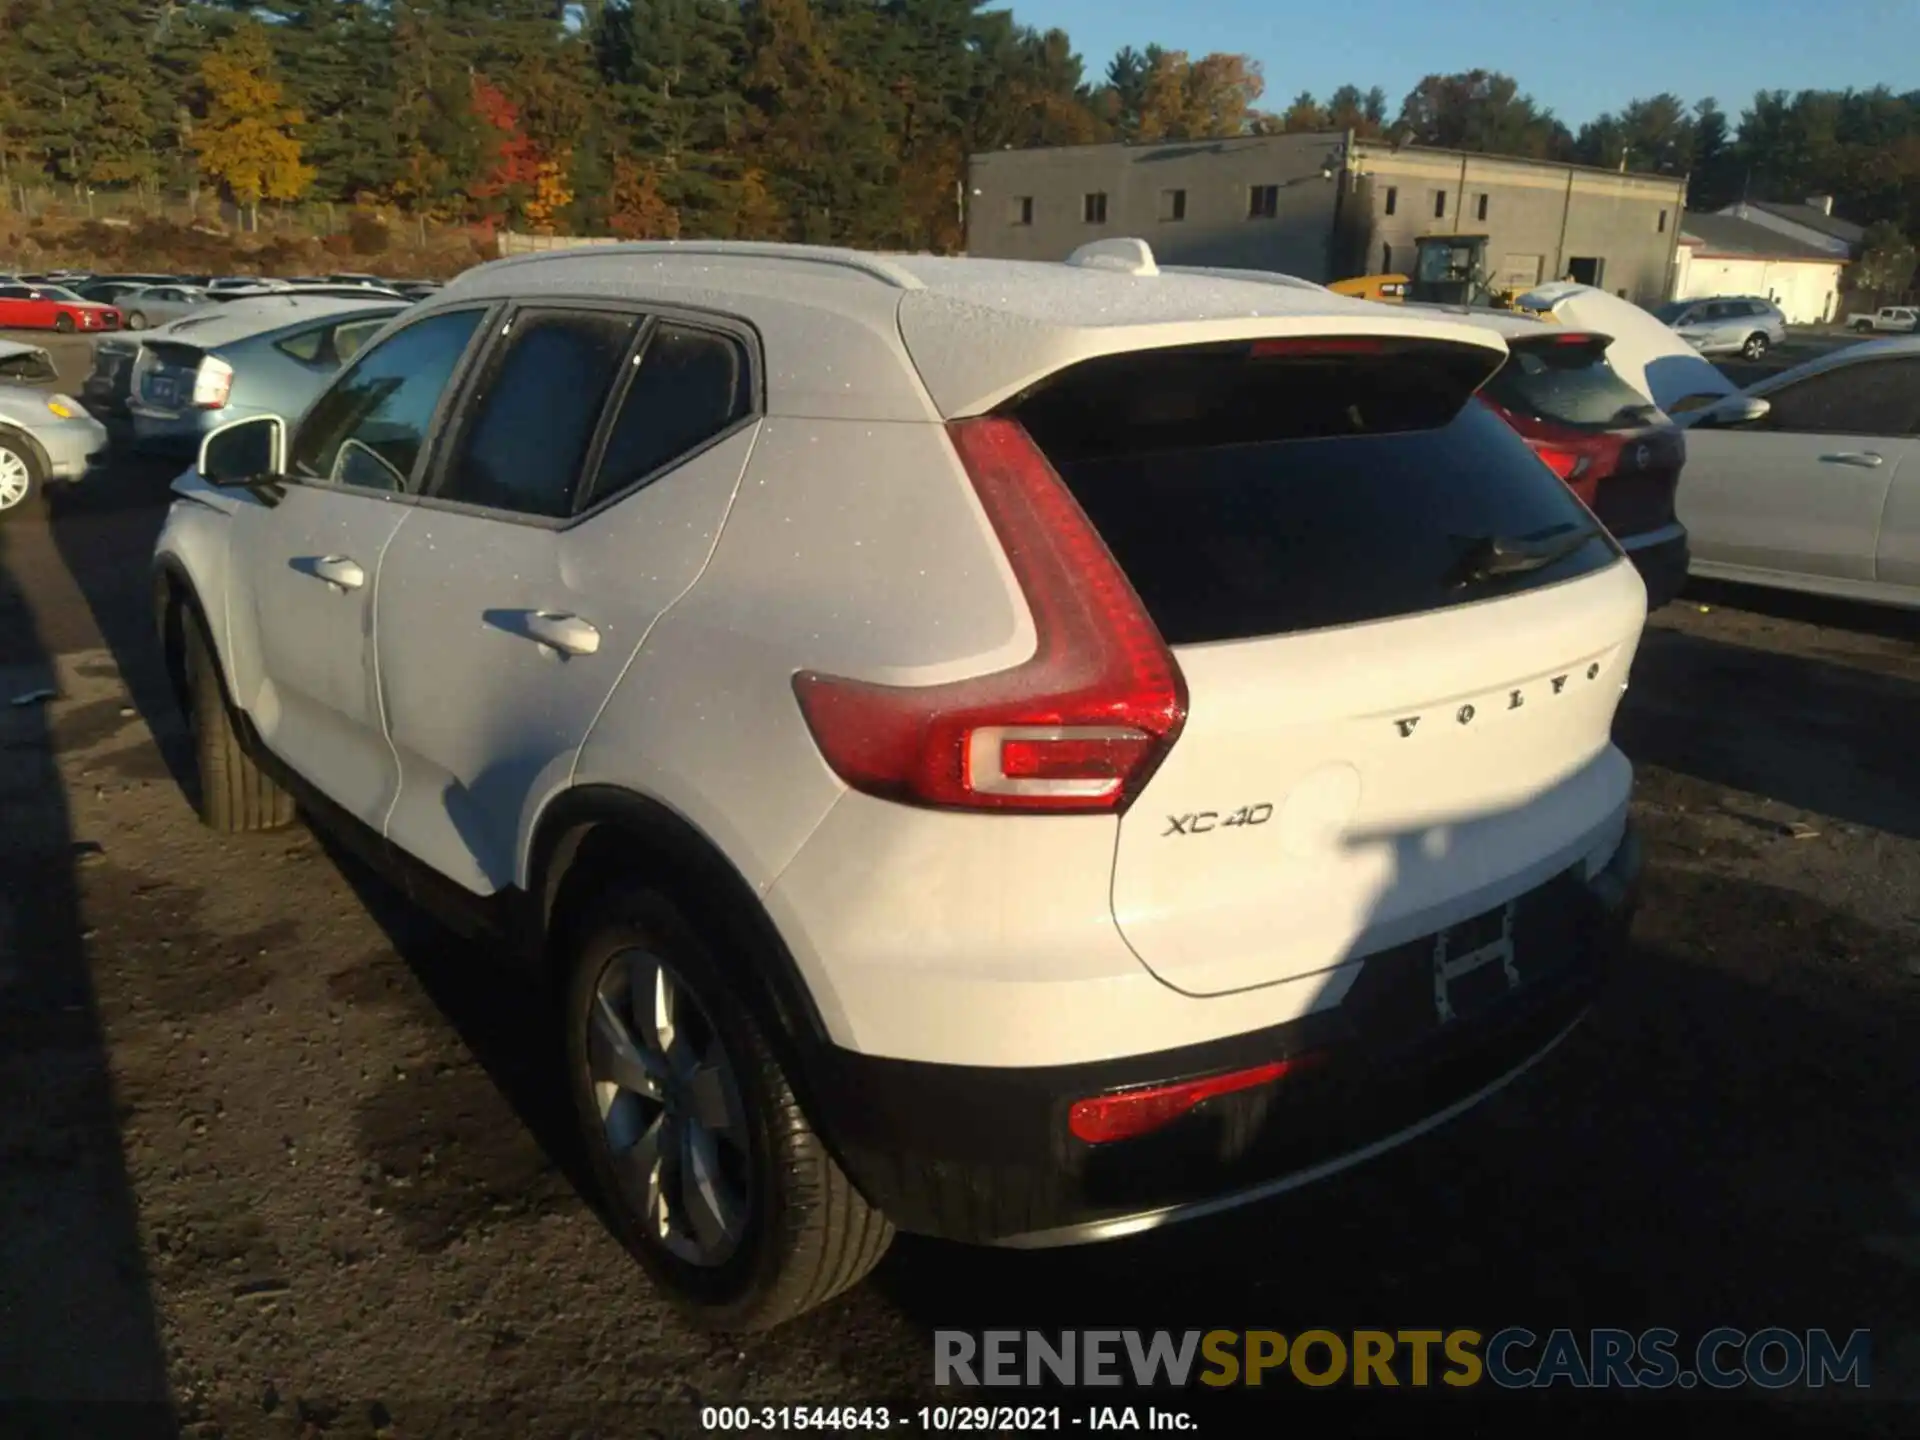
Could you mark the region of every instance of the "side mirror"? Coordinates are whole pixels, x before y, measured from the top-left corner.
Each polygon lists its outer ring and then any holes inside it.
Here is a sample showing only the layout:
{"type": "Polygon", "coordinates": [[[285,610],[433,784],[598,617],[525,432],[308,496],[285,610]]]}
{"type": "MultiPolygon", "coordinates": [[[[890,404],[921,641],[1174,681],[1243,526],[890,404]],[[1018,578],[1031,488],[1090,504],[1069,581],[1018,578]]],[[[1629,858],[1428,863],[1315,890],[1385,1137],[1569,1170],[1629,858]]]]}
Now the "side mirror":
{"type": "Polygon", "coordinates": [[[1770,414],[1770,404],[1766,399],[1745,395],[1732,395],[1707,407],[1694,424],[1711,428],[1735,428],[1755,423],[1770,414]]]}
{"type": "Polygon", "coordinates": [[[209,483],[218,486],[246,487],[283,474],[286,461],[286,422],[278,416],[266,415],[232,421],[209,432],[203,440],[197,460],[198,474],[209,483]]]}

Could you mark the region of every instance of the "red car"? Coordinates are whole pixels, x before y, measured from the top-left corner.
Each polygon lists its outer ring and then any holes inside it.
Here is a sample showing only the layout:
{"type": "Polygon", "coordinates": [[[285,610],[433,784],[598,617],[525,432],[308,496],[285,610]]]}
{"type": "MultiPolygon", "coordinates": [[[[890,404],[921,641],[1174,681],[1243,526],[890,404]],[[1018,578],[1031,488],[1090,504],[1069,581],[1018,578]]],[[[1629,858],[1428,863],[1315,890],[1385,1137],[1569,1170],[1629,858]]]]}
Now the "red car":
{"type": "Polygon", "coordinates": [[[84,300],[72,291],[53,285],[2,284],[0,288],[0,328],[53,329],[63,333],[112,331],[121,328],[122,314],[117,308],[84,300]]]}
{"type": "Polygon", "coordinates": [[[1689,559],[1687,533],[1675,514],[1675,494],[1686,453],[1683,433],[1668,417],[1624,381],[1606,360],[1611,337],[1499,316],[1496,323],[1508,340],[1509,360],[1481,391],[1479,397],[1505,419],[1541,458],[1595,513],[1640,570],[1647,586],[1650,610],[1675,597],[1685,581],[1689,559]]]}

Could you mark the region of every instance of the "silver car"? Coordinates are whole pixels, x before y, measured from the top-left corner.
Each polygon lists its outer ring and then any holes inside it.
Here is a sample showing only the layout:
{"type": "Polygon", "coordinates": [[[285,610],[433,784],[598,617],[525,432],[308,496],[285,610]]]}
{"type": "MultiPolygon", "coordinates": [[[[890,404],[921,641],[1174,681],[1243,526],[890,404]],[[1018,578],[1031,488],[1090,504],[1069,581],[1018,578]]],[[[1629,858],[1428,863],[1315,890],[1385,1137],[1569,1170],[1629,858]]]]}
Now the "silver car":
{"type": "Polygon", "coordinates": [[[86,472],[91,458],[106,448],[108,433],[78,402],[52,389],[58,373],[48,352],[35,346],[0,340],[0,516],[20,510],[47,481],[78,481],[86,472]]]}
{"type": "Polygon", "coordinates": [[[196,286],[163,284],[150,286],[126,294],[117,302],[125,317],[125,327],[130,330],[142,330],[177,320],[212,303],[206,290],[196,286]]]}
{"type": "Polygon", "coordinates": [[[404,302],[371,297],[354,300],[306,295],[275,295],[228,302],[145,334],[126,374],[126,401],[136,448],[192,453],[207,430],[253,414],[298,414],[360,346],[405,306],[404,302]]]}
{"type": "Polygon", "coordinates": [[[1784,314],[1771,301],[1756,297],[1720,297],[1669,302],[1654,313],[1701,354],[1737,354],[1750,361],[1762,359],[1770,348],[1785,342],[1787,325],[1784,314]]]}
{"type": "Polygon", "coordinates": [[[1920,337],[1856,344],[1757,383],[1748,390],[1676,418],[1688,428],[1688,461],[1678,510],[1691,535],[1693,574],[1920,609],[1920,337]]]}

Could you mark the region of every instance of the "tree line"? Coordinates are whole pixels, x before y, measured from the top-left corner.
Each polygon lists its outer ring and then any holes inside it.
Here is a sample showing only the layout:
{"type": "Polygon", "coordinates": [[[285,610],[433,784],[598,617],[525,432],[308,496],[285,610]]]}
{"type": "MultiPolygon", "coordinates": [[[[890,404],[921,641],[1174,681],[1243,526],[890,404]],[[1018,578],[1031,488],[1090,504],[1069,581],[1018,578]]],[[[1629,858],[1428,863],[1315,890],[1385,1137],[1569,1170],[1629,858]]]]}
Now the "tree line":
{"type": "Polygon", "coordinates": [[[1010,147],[1213,137],[1336,128],[1415,143],[1691,175],[1690,204],[1706,210],[1737,200],[1834,194],[1838,213],[1888,234],[1920,232],[1920,91],[1761,91],[1735,118],[1714,101],[1656,94],[1572,130],[1502,73],[1430,74],[1395,105],[1381,88],[1349,84],[1263,110],[1264,76],[1248,56],[1128,47],[1093,72],[1060,29],[1038,30],[979,0],[0,0],[0,180],[175,194],[214,186],[242,207],[307,198],[390,207],[434,221],[587,234],[784,238],[902,249],[955,249],[962,244],[961,188],[968,153],[1010,147]]]}

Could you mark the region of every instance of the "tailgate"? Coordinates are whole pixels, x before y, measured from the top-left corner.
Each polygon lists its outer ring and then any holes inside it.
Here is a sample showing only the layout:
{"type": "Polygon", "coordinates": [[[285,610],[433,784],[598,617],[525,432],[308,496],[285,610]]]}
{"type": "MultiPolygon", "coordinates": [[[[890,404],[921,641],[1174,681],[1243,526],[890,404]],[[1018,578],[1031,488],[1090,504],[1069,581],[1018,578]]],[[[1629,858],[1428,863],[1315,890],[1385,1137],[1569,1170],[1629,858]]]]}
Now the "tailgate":
{"type": "Polygon", "coordinates": [[[1112,884],[1114,919],[1141,960],[1166,983],[1192,994],[1219,994],[1307,975],[1477,915],[1609,849],[1623,824],[1631,770],[1610,742],[1611,723],[1645,616],[1645,589],[1612,540],[1506,424],[1467,397],[1479,380],[1430,347],[1371,347],[1348,340],[1113,357],[1079,367],[1024,400],[1017,412],[1101,534],[1175,654],[1188,686],[1188,719],[1179,740],[1120,822],[1112,884]]]}

